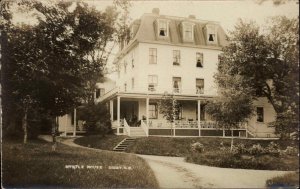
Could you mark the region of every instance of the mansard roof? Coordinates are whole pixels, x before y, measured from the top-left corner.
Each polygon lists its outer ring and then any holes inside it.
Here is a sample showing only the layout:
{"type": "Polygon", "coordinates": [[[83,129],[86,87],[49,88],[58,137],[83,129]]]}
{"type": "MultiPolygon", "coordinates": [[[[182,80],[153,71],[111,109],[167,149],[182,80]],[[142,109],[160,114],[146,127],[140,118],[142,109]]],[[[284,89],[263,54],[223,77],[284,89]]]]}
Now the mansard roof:
{"type": "Polygon", "coordinates": [[[134,26],[135,30],[133,39],[129,40],[132,41],[136,40],[139,42],[157,42],[161,41],[157,35],[155,24],[155,20],[161,19],[168,20],[169,24],[169,29],[170,35],[169,39],[163,42],[175,45],[182,45],[205,46],[213,46],[207,44],[205,36],[205,28],[207,24],[216,26],[217,30],[217,34],[218,42],[215,46],[221,47],[227,45],[226,35],[223,29],[219,23],[215,22],[207,21],[203,21],[193,18],[187,18],[168,16],[155,14],[145,14],[139,19],[134,21],[131,26],[134,26]],[[193,44],[186,42],[182,39],[181,30],[181,22],[186,22],[195,24],[194,27],[194,40],[193,44]]]}

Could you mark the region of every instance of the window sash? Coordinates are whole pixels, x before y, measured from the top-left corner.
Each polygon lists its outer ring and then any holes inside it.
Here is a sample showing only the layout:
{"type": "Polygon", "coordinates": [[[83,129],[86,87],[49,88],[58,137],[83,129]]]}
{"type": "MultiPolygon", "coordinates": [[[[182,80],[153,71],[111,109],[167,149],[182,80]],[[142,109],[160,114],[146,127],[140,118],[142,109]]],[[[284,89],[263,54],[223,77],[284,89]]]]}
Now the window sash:
{"type": "Polygon", "coordinates": [[[184,38],[187,40],[192,40],[193,38],[192,33],[193,35],[192,28],[193,28],[192,25],[188,24],[185,24],[184,27],[184,38]]]}
{"type": "Polygon", "coordinates": [[[178,50],[173,50],[173,63],[174,65],[177,64],[179,65],[180,63],[180,51],[178,50]]]}
{"type": "Polygon", "coordinates": [[[196,94],[203,94],[204,92],[204,79],[196,79],[196,94]]]}
{"type": "Polygon", "coordinates": [[[203,53],[197,52],[196,55],[196,67],[203,67],[203,53]]]}
{"type": "Polygon", "coordinates": [[[148,111],[150,120],[151,119],[157,119],[158,117],[158,111],[157,104],[149,104],[149,110],[148,111]]]}
{"type": "Polygon", "coordinates": [[[179,77],[173,77],[173,91],[177,93],[179,93],[181,90],[181,78],[179,77]]]}
{"type": "Polygon", "coordinates": [[[157,52],[156,48],[150,48],[149,51],[149,63],[152,64],[156,64],[157,62],[157,52]]]}
{"type": "Polygon", "coordinates": [[[264,122],[264,108],[262,107],[258,107],[256,108],[257,118],[257,122],[264,122]]]}

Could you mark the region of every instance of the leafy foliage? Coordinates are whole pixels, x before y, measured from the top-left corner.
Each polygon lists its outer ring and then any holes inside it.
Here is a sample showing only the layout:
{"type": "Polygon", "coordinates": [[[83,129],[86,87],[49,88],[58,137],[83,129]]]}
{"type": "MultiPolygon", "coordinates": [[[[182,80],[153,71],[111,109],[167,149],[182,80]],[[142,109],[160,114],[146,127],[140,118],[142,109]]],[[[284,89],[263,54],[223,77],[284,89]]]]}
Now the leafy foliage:
{"type": "Polygon", "coordinates": [[[264,32],[261,32],[259,27],[253,22],[245,22],[241,20],[237,23],[235,30],[230,33],[229,41],[229,45],[224,47],[218,67],[218,72],[215,76],[216,82],[220,89],[221,99],[217,100],[216,107],[210,109],[210,111],[217,120],[223,120],[223,125],[235,125],[231,122],[243,121],[250,117],[253,109],[252,101],[260,97],[266,97],[273,107],[277,114],[276,123],[272,123],[276,128],[276,132],[284,136],[291,132],[297,128],[299,109],[299,43],[298,32],[299,24],[297,19],[289,19],[285,17],[275,17],[271,19],[264,32]],[[235,121],[226,120],[226,115],[235,121]],[[234,108],[240,111],[233,111],[234,108]],[[225,100],[224,104],[221,100],[225,100]],[[221,111],[227,111],[226,113],[221,111]]]}
{"type": "Polygon", "coordinates": [[[112,40],[117,14],[113,8],[108,8],[103,12],[99,12],[83,3],[75,3],[75,9],[70,9],[71,3],[66,3],[60,2],[49,5],[43,2],[31,1],[23,1],[14,5],[19,6],[25,6],[27,9],[35,12],[34,16],[37,20],[37,25],[17,25],[9,24],[3,25],[4,30],[1,36],[5,37],[6,43],[4,54],[5,59],[3,65],[4,79],[6,83],[3,87],[4,95],[4,100],[8,99],[7,109],[11,109],[12,114],[20,111],[23,116],[23,125],[26,129],[26,121],[27,113],[30,113],[29,109],[34,109],[51,117],[60,116],[65,114],[81,103],[83,99],[89,98],[93,89],[94,83],[88,82],[102,76],[103,67],[109,55],[106,51],[107,43],[112,40]]]}
{"type": "Polygon", "coordinates": [[[174,96],[169,94],[165,93],[161,100],[159,101],[158,105],[159,109],[159,113],[163,114],[163,117],[167,119],[170,122],[174,122],[175,119],[178,119],[180,107],[180,105],[176,99],[174,99],[174,96]]]}

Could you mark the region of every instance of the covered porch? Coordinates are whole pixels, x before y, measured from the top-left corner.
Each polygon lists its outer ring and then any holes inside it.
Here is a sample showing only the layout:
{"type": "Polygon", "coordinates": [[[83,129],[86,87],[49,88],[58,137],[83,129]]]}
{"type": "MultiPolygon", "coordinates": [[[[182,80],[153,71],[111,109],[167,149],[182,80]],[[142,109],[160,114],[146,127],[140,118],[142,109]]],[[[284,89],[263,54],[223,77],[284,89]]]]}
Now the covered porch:
{"type": "Polygon", "coordinates": [[[162,96],[148,96],[150,95],[136,97],[125,95],[117,95],[116,97],[109,100],[109,106],[112,124],[114,130],[117,135],[140,136],[192,136],[196,137],[203,136],[214,136],[225,137],[229,136],[242,137],[248,137],[247,125],[241,125],[239,129],[227,130],[217,127],[216,123],[212,121],[209,115],[205,111],[205,107],[208,99],[203,98],[199,99],[192,97],[187,98],[177,97],[176,99],[180,105],[179,115],[173,123],[170,122],[164,118],[162,114],[159,113],[158,103],[162,96]]]}

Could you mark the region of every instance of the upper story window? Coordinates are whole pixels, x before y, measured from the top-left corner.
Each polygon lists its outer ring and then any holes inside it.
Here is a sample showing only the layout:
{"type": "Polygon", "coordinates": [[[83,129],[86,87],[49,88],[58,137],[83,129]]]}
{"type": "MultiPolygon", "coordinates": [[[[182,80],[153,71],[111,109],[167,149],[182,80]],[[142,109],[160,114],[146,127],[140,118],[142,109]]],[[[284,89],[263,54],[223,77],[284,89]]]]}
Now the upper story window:
{"type": "Polygon", "coordinates": [[[127,90],[127,83],[125,83],[124,86],[124,92],[128,91],[127,90]]]}
{"type": "Polygon", "coordinates": [[[217,33],[216,26],[212,25],[206,25],[207,44],[217,44],[217,33]]]}
{"type": "Polygon", "coordinates": [[[134,89],[134,77],[133,79],[132,77],[131,82],[132,89],[134,89]]]}
{"type": "Polygon", "coordinates": [[[156,91],[158,80],[158,79],[157,75],[148,75],[148,91],[156,91]]]}
{"type": "Polygon", "coordinates": [[[158,36],[161,37],[168,37],[168,33],[169,31],[168,26],[168,22],[167,20],[163,20],[159,19],[158,21],[157,19],[158,32],[158,36]]]}
{"type": "Polygon", "coordinates": [[[183,40],[186,41],[192,42],[194,39],[194,34],[193,30],[194,24],[190,23],[183,23],[183,40]]]}
{"type": "Polygon", "coordinates": [[[196,94],[204,94],[204,79],[196,79],[196,94]]]}
{"type": "Polygon", "coordinates": [[[125,60],[124,65],[124,72],[126,75],[127,71],[127,62],[125,60]]]}
{"type": "Polygon", "coordinates": [[[257,122],[264,122],[264,108],[262,107],[258,107],[256,108],[257,122]]]}
{"type": "Polygon", "coordinates": [[[149,48],[149,63],[152,64],[157,64],[157,49],[155,48],[149,48]]]}
{"type": "Polygon", "coordinates": [[[176,93],[180,93],[181,91],[181,77],[173,77],[173,92],[176,93]]]}
{"type": "Polygon", "coordinates": [[[134,51],[132,51],[131,56],[131,63],[133,69],[134,67],[134,51]]]}
{"type": "Polygon", "coordinates": [[[98,98],[104,95],[105,91],[105,89],[103,88],[98,88],[100,89],[96,89],[96,98],[98,98]]]}
{"type": "Polygon", "coordinates": [[[180,51],[178,50],[173,50],[173,65],[180,65],[180,51]]]}
{"type": "Polygon", "coordinates": [[[203,67],[203,53],[197,52],[196,55],[196,67],[203,67]]]}

